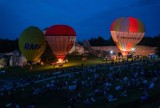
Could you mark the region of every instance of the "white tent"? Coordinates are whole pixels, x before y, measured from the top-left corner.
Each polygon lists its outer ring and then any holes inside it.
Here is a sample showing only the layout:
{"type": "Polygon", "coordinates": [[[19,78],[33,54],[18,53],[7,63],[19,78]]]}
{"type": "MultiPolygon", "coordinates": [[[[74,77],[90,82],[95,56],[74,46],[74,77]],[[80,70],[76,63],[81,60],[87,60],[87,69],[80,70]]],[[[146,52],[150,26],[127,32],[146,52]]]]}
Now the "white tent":
{"type": "Polygon", "coordinates": [[[27,64],[27,61],[25,57],[21,54],[20,53],[20,52],[16,50],[14,51],[13,52],[13,53],[10,58],[9,63],[10,66],[22,66],[27,64]]]}
{"type": "Polygon", "coordinates": [[[4,68],[6,66],[6,62],[4,58],[3,58],[1,59],[0,60],[0,68],[4,68]]]}

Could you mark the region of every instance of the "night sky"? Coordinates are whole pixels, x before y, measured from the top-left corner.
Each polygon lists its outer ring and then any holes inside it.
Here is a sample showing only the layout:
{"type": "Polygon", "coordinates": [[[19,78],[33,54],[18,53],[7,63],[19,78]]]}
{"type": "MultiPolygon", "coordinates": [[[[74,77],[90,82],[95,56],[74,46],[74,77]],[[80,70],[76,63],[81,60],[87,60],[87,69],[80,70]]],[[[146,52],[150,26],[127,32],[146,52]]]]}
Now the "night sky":
{"type": "Polygon", "coordinates": [[[145,30],[146,32],[145,36],[154,36],[160,34],[160,0],[0,0],[0,37],[3,38],[15,39],[19,37],[20,33],[28,26],[37,26],[42,30],[47,27],[57,24],[64,24],[69,25],[74,28],[77,34],[77,39],[81,41],[93,37],[101,36],[107,39],[110,37],[110,26],[113,21],[118,18],[124,16],[124,17],[131,16],[137,18],[143,22],[145,26],[145,30]]]}

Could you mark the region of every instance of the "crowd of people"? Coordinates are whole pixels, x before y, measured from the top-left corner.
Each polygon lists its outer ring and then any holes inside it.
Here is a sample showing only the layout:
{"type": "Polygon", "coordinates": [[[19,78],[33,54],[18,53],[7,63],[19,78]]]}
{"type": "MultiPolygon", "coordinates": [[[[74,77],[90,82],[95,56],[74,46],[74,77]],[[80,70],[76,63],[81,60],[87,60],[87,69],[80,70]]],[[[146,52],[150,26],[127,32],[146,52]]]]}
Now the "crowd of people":
{"type": "MultiPolygon", "coordinates": [[[[159,61],[147,60],[133,60],[131,61],[126,61],[118,62],[114,63],[114,62],[110,63],[94,65],[86,67],[77,67],[66,69],[60,70],[59,74],[51,73],[39,74],[32,76],[26,76],[18,81],[13,83],[13,88],[10,90],[5,90],[0,94],[2,95],[6,95],[5,91],[11,95],[12,95],[17,91],[23,91],[20,93],[26,92],[25,88],[26,84],[32,88],[32,89],[29,93],[31,98],[33,99],[41,95],[44,95],[49,94],[53,92],[57,93],[61,92],[60,96],[65,105],[69,107],[69,108],[73,108],[79,106],[93,105],[97,102],[103,101],[108,102],[112,102],[123,98],[130,97],[137,93],[138,98],[141,102],[145,102],[150,96],[149,91],[160,85],[160,65],[159,61]],[[54,78],[49,80],[48,80],[43,83],[39,85],[38,85],[34,83],[38,80],[44,79],[52,77],[54,78]]],[[[32,108],[36,107],[36,102],[32,102],[33,104],[28,108],[32,108]]],[[[15,99],[13,95],[12,97],[14,99],[15,99]]]]}

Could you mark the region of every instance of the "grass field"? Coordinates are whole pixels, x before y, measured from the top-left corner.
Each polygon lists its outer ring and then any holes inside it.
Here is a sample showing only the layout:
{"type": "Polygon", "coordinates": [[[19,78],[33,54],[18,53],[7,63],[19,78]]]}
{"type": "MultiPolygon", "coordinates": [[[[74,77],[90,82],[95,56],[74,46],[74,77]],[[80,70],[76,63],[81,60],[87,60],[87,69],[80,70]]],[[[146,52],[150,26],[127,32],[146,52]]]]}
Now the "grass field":
{"type": "Polygon", "coordinates": [[[67,57],[69,61],[70,62],[63,64],[63,67],[57,66],[59,65],[54,66],[50,64],[39,65],[37,64],[38,65],[33,65],[33,69],[31,70],[29,70],[29,66],[26,66],[22,68],[20,67],[8,67],[0,70],[5,70],[6,72],[6,74],[2,75],[0,75],[0,78],[3,79],[15,79],[20,78],[26,75],[32,75],[42,73],[53,72],[63,69],[65,69],[73,67],[81,67],[82,63],[84,64],[84,67],[91,65],[99,64],[104,63],[106,62],[104,61],[100,58],[94,57],[96,56],[91,56],[87,58],[87,60],[82,62],[82,56],[73,56],[71,57],[69,56],[67,57]]]}

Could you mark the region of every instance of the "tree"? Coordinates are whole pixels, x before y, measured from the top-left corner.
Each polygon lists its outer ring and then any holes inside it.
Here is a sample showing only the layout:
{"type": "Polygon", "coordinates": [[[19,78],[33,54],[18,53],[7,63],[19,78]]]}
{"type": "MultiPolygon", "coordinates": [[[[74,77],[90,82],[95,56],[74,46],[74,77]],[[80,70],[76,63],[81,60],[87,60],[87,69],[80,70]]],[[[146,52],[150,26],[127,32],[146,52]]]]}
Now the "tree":
{"type": "Polygon", "coordinates": [[[156,54],[160,57],[160,42],[159,42],[156,50],[156,54]]]}
{"type": "Polygon", "coordinates": [[[160,39],[160,38],[159,34],[158,36],[153,36],[151,37],[147,36],[142,38],[142,40],[137,44],[140,45],[144,45],[149,46],[156,47],[160,39]]]}
{"type": "Polygon", "coordinates": [[[109,43],[109,47],[111,45],[112,46],[116,46],[115,42],[114,42],[112,37],[110,37],[108,41],[109,43]]]}
{"type": "Polygon", "coordinates": [[[105,46],[107,42],[106,41],[103,37],[99,36],[97,39],[97,44],[100,46],[105,46]]]}
{"type": "Polygon", "coordinates": [[[16,48],[18,50],[19,49],[18,44],[18,39],[14,40],[4,39],[0,39],[0,53],[4,53],[14,51],[16,48]]]}

